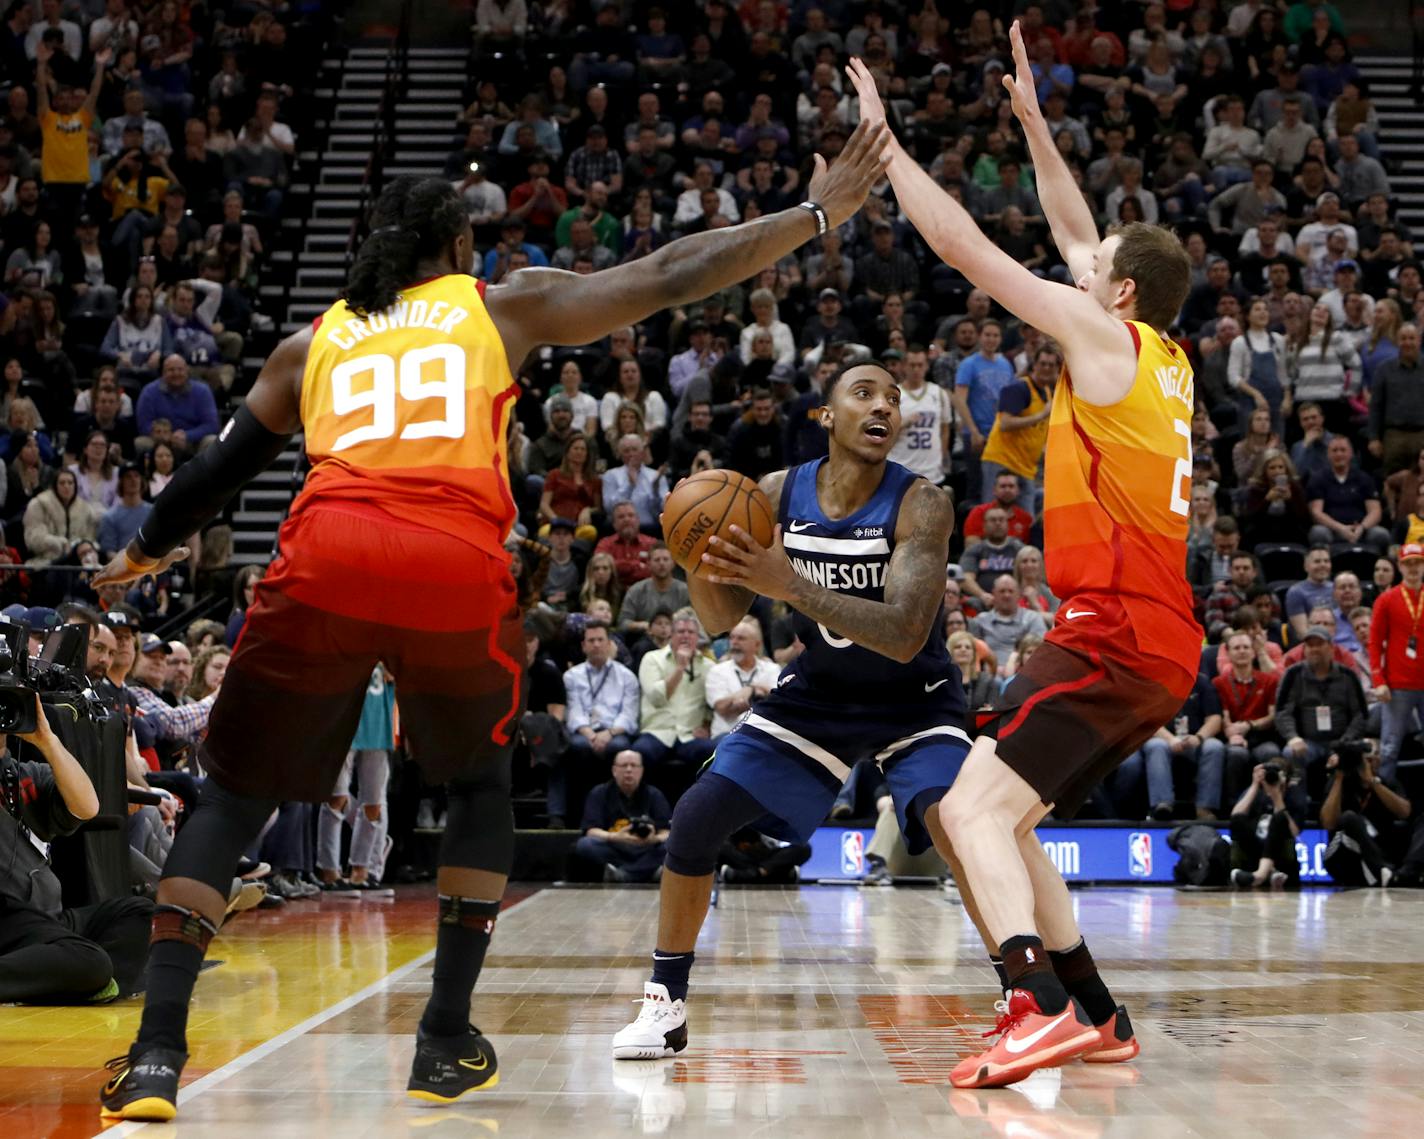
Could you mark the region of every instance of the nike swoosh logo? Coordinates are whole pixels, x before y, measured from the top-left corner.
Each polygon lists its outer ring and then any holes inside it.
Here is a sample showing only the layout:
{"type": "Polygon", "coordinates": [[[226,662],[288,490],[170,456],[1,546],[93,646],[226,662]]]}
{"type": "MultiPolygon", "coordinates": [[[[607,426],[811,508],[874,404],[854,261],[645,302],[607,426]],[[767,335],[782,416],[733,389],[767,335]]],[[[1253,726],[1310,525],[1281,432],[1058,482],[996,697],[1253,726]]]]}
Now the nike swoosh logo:
{"type": "Polygon", "coordinates": [[[926,693],[931,693],[941,686],[948,682],[949,677],[933,683],[926,683],[924,689],[926,693]]]}
{"type": "Polygon", "coordinates": [[[461,1059],[457,1062],[462,1066],[472,1071],[478,1072],[486,1070],[489,1064],[488,1056],[481,1056],[478,1064],[469,1059],[461,1059]]]}
{"type": "Polygon", "coordinates": [[[792,522],[788,523],[787,530],[792,533],[798,533],[809,528],[816,524],[809,522],[792,522]]]}
{"type": "Polygon", "coordinates": [[[1036,1044],[1051,1031],[1071,1015],[1073,1011],[1070,1007],[1051,1022],[1029,1035],[1019,1040],[1010,1037],[1004,1041],[1005,1048],[1012,1054],[1020,1054],[1036,1044]]]}
{"type": "Polygon", "coordinates": [[[1097,615],[1096,611],[1081,611],[1070,608],[1064,613],[1067,620],[1074,620],[1081,617],[1097,615]]]}

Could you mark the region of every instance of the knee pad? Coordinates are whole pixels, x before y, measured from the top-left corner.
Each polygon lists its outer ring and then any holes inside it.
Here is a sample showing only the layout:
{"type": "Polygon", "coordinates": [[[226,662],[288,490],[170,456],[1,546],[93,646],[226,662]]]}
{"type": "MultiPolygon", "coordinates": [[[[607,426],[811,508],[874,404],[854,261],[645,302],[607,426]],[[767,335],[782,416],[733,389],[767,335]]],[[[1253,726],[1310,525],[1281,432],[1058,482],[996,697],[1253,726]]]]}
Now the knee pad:
{"type": "Polygon", "coordinates": [[[765,808],[738,784],[722,776],[708,771],[682,796],[675,810],[666,849],[665,866],[674,873],[691,877],[700,877],[713,873],[720,848],[731,834],[766,814],[765,808]]]}
{"type": "Polygon", "coordinates": [[[441,865],[481,870],[507,876],[512,864],[514,839],[514,821],[507,764],[499,764],[483,778],[460,779],[447,786],[447,815],[440,855],[441,865]]]}

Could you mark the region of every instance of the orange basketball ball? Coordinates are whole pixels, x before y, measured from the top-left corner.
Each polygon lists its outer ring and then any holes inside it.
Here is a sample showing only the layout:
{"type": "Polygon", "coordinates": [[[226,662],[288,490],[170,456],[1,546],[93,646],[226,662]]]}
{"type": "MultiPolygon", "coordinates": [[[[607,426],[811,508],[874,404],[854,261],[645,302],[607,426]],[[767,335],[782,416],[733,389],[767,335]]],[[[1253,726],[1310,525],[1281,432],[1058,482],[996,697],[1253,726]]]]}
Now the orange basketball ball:
{"type": "Polygon", "coordinates": [[[665,540],[676,562],[690,575],[701,573],[703,566],[701,559],[711,536],[730,538],[730,527],[736,525],[748,533],[761,545],[770,547],[776,519],[769,498],[754,481],[734,471],[717,469],[697,473],[679,483],[666,500],[662,516],[665,540]]]}

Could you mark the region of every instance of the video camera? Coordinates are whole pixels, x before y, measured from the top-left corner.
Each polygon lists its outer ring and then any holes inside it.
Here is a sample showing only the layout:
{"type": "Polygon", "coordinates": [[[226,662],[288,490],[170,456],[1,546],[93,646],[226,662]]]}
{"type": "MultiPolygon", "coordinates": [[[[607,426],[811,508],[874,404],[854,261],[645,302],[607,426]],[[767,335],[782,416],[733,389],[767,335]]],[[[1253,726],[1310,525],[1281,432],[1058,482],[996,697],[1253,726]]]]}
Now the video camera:
{"type": "Polygon", "coordinates": [[[0,734],[28,734],[38,727],[35,694],[65,694],[77,697],[76,701],[91,720],[100,721],[107,718],[107,709],[91,689],[85,671],[89,634],[87,625],[69,625],[47,631],[39,656],[31,657],[28,652],[30,633],[29,624],[0,618],[0,734]]]}

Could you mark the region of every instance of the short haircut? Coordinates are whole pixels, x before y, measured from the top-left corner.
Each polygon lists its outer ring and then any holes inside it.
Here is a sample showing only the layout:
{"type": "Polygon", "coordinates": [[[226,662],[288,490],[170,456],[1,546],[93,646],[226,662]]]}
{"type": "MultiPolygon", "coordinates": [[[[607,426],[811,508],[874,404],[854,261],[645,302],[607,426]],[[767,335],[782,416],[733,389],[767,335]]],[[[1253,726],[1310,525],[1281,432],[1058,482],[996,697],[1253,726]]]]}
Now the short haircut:
{"type": "Polygon", "coordinates": [[[1172,323],[1183,306],[1191,284],[1191,262],[1180,240],[1168,229],[1143,222],[1134,222],[1111,230],[1122,239],[1114,254],[1111,269],[1111,278],[1119,281],[1131,279],[1136,287],[1136,318],[1160,332],[1172,323]]]}
{"type": "Polygon", "coordinates": [[[1239,534],[1239,527],[1234,517],[1226,515],[1218,518],[1213,525],[1213,533],[1221,535],[1239,534]]]}
{"type": "Polygon", "coordinates": [[[670,549],[663,541],[656,541],[649,547],[648,551],[649,555],[660,550],[666,551],[670,549]]]}
{"type": "Polygon", "coordinates": [[[823,403],[828,405],[832,401],[837,387],[849,371],[864,367],[878,369],[893,379],[893,374],[880,363],[870,360],[860,360],[842,365],[825,384],[823,394],[823,403]]]}
{"type": "Polygon", "coordinates": [[[583,628],[583,637],[587,637],[590,632],[601,630],[607,635],[611,636],[608,623],[598,618],[594,618],[586,621],[583,628]]]}

